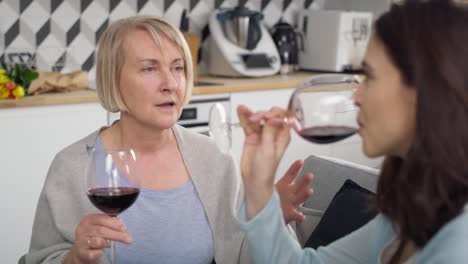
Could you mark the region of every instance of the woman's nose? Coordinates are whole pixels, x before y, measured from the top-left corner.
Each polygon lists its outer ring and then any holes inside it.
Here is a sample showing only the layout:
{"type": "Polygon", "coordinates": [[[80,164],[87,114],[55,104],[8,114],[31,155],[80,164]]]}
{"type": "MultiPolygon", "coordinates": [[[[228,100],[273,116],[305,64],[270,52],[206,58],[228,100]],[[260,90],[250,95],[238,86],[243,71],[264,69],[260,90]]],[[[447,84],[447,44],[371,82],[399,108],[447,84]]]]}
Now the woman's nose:
{"type": "Polygon", "coordinates": [[[360,107],[361,105],[361,96],[362,84],[359,84],[355,90],[354,90],[353,94],[353,98],[354,104],[356,107],[360,107]]]}
{"type": "Polygon", "coordinates": [[[164,71],[163,78],[164,78],[164,82],[162,87],[163,89],[163,91],[173,91],[177,89],[179,85],[178,80],[173,74],[170,70],[166,70],[168,71],[164,71]]]}

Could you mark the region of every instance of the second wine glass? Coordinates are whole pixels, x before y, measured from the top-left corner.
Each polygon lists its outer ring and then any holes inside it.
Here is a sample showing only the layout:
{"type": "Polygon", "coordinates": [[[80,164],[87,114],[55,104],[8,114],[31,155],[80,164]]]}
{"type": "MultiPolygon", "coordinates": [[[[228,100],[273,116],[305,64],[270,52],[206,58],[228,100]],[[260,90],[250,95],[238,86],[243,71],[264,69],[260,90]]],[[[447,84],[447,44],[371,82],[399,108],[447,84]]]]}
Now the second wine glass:
{"type": "MultiPolygon", "coordinates": [[[[355,86],[359,81],[358,77],[352,75],[342,74],[322,74],[310,78],[301,83],[294,91],[290,98],[288,106],[287,116],[284,121],[292,127],[301,137],[310,142],[321,144],[326,144],[335,142],[346,138],[356,133],[358,129],[356,118],[357,112],[352,96],[355,86]]],[[[239,126],[239,123],[230,123],[227,117],[224,107],[220,104],[215,104],[210,110],[209,126],[211,135],[220,147],[225,150],[231,147],[232,137],[232,126],[239,126]]]]}
{"type": "MultiPolygon", "coordinates": [[[[129,208],[136,200],[139,194],[141,181],[137,159],[135,153],[132,149],[110,150],[106,150],[102,148],[93,148],[89,150],[90,158],[86,174],[87,186],[87,195],[93,205],[104,213],[115,218],[122,212],[129,208]]],[[[110,260],[112,264],[115,264],[115,242],[111,241],[111,245],[110,260]]]]}
{"type": "Polygon", "coordinates": [[[319,144],[324,144],[333,143],[351,136],[357,132],[358,128],[356,117],[357,113],[357,109],[354,103],[352,96],[355,86],[359,81],[356,76],[348,75],[318,75],[304,81],[298,88],[294,90],[289,102],[287,115],[285,122],[289,123],[300,136],[306,140],[312,142],[319,144]]]}

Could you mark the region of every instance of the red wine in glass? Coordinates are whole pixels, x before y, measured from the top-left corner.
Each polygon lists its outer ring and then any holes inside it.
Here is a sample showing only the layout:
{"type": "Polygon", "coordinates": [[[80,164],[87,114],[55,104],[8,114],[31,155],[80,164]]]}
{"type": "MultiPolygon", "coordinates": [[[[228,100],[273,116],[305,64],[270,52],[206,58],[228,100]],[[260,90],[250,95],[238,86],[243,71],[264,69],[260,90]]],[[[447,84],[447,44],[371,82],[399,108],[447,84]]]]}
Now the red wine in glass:
{"type": "Polygon", "coordinates": [[[336,142],[351,136],[357,132],[356,128],[344,126],[317,126],[315,127],[311,127],[300,130],[298,134],[307,141],[319,144],[327,144],[336,142]]]}
{"type": "Polygon", "coordinates": [[[286,122],[291,125],[298,134],[307,141],[319,144],[327,144],[336,142],[349,137],[356,133],[358,126],[356,120],[357,109],[352,98],[352,90],[359,81],[356,76],[346,75],[317,75],[303,82],[293,93],[289,101],[286,122]]]}
{"type": "MultiPolygon", "coordinates": [[[[89,150],[89,161],[86,172],[87,191],[86,194],[93,205],[106,214],[113,217],[117,217],[120,213],[124,211],[134,204],[138,197],[140,192],[141,176],[139,173],[138,163],[135,152],[131,149],[107,150],[103,148],[93,148],[89,150]]],[[[110,240],[110,263],[115,264],[115,242],[110,240]]]]}
{"type": "Polygon", "coordinates": [[[139,189],[132,187],[102,187],[98,188],[89,189],[87,195],[90,200],[98,209],[107,214],[111,216],[116,216],[131,206],[136,200],[139,194],[139,189]]]}
{"type": "MultiPolygon", "coordinates": [[[[353,89],[360,82],[357,76],[346,74],[321,74],[312,77],[304,81],[296,88],[291,96],[288,104],[287,113],[284,122],[294,129],[299,135],[308,141],[319,144],[324,144],[333,143],[351,136],[357,132],[358,125],[356,121],[357,109],[352,98],[353,89]]],[[[223,150],[230,149],[232,141],[232,127],[241,125],[238,123],[229,123],[225,109],[222,104],[218,103],[210,107],[209,123],[210,131],[210,135],[223,150]]]]}

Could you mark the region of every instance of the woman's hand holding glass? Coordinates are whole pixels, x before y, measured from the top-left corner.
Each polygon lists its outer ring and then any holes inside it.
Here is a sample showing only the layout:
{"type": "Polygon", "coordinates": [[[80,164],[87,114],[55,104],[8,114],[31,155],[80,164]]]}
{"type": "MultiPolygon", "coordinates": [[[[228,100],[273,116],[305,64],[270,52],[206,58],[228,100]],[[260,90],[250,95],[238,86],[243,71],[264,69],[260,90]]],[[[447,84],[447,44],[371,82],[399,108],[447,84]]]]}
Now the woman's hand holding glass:
{"type": "Polygon", "coordinates": [[[237,110],[240,122],[245,134],[245,138],[241,163],[241,173],[243,178],[246,195],[247,216],[249,219],[255,216],[266,204],[272,195],[276,169],[281,158],[290,140],[290,128],[284,121],[286,111],[279,108],[273,108],[267,112],[262,111],[255,113],[245,106],[241,105],[237,110]]]}
{"type": "MultiPolygon", "coordinates": [[[[293,128],[303,139],[320,144],[328,144],[344,139],[356,133],[357,129],[356,116],[356,109],[349,93],[360,82],[356,76],[344,75],[317,75],[303,82],[293,93],[290,99],[287,110],[275,107],[268,111],[261,111],[254,113],[245,106],[239,106],[238,111],[240,126],[244,129],[245,139],[241,163],[241,171],[246,192],[247,217],[252,218],[263,208],[270,198],[273,191],[273,187],[275,172],[290,140],[290,128],[293,128]]],[[[291,206],[304,202],[311,194],[308,184],[313,175],[306,175],[294,183],[294,176],[288,177],[286,181],[300,187],[297,195],[288,195],[292,192],[285,183],[279,182],[277,188],[282,197],[280,198],[283,211],[294,216],[293,220],[301,220],[300,215],[295,211],[291,211],[291,206]],[[290,196],[294,199],[285,199],[285,196],[290,196]]],[[[288,220],[285,213],[286,222],[288,220]]]]}
{"type": "Polygon", "coordinates": [[[116,241],[127,244],[131,243],[132,239],[126,231],[126,228],[123,222],[118,218],[102,214],[91,214],[82,218],[75,231],[75,240],[72,249],[65,262],[66,263],[92,263],[97,262],[100,257],[104,254],[104,249],[109,248],[110,246],[110,241],[116,241]]]}
{"type": "Polygon", "coordinates": [[[91,214],[84,217],[80,222],[75,230],[75,242],[71,251],[66,260],[67,263],[95,263],[104,253],[104,248],[110,248],[110,263],[115,263],[115,241],[129,244],[133,241],[128,233],[124,224],[121,220],[116,216],[130,207],[136,200],[139,194],[139,187],[141,183],[137,159],[135,153],[132,149],[112,150],[99,149],[94,148],[89,150],[89,160],[86,172],[87,195],[93,205],[106,214],[91,214]]]}

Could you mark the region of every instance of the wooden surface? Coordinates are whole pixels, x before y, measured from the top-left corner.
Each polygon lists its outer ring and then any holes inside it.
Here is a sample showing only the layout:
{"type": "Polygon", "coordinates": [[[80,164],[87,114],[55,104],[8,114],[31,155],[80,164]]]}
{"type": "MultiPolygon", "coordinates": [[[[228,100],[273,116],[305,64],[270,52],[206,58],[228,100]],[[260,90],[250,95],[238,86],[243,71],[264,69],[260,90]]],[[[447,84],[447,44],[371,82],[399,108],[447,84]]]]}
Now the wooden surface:
{"type": "MultiPolygon", "coordinates": [[[[297,87],[302,81],[317,74],[312,72],[296,72],[296,73],[285,75],[277,75],[259,78],[229,78],[201,76],[199,79],[200,82],[216,83],[218,85],[200,86],[194,87],[192,95],[239,92],[278,89],[284,89],[297,87]]],[[[83,103],[98,102],[97,92],[93,90],[82,90],[73,92],[61,93],[51,93],[34,96],[25,97],[17,100],[12,99],[6,100],[0,100],[0,108],[28,107],[37,106],[83,103]]]]}
{"type": "Polygon", "coordinates": [[[0,100],[0,108],[28,107],[37,106],[55,105],[66,104],[86,103],[93,102],[98,102],[97,92],[90,90],[81,90],[79,91],[68,92],[62,93],[52,93],[44,94],[33,96],[29,96],[19,99],[10,99],[0,100]]]}

